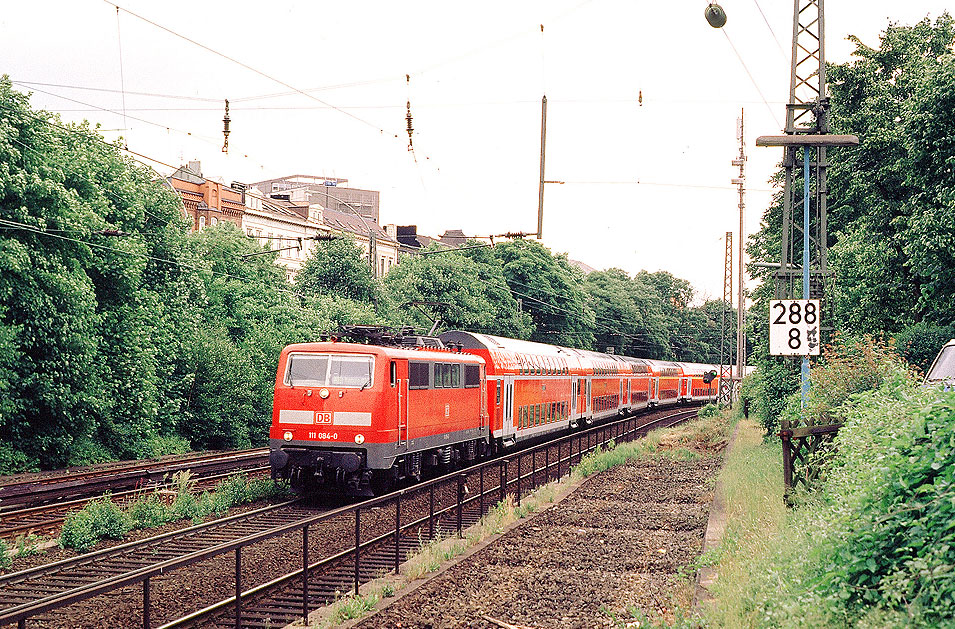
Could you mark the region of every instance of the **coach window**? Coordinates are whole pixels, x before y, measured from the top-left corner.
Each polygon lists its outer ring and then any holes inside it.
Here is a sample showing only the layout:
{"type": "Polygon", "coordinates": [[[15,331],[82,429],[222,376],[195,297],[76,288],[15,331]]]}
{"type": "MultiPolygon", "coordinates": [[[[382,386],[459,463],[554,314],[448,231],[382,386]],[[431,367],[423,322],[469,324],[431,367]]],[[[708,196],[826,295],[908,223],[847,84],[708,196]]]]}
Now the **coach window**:
{"type": "Polygon", "coordinates": [[[496,404],[500,406],[501,400],[501,383],[500,381],[496,381],[496,404]]]}
{"type": "Polygon", "coordinates": [[[409,361],[409,389],[427,389],[431,387],[431,363],[425,362],[421,362],[409,361]]]}

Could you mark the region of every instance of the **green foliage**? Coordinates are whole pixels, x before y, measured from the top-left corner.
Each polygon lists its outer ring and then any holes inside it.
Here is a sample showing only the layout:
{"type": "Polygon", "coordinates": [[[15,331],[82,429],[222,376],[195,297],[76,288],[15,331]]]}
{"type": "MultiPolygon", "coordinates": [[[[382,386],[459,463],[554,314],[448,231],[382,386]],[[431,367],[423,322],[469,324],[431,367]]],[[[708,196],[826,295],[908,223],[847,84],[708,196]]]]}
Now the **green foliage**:
{"type": "Polygon", "coordinates": [[[10,557],[8,544],[7,544],[6,540],[0,539],[0,570],[8,570],[12,565],[12,558],[10,557]]]}
{"type": "Polygon", "coordinates": [[[175,518],[175,512],[165,502],[159,492],[154,492],[137,501],[128,508],[127,513],[131,521],[133,529],[145,529],[158,527],[175,518]]]}
{"type": "MultiPolygon", "coordinates": [[[[404,260],[390,271],[385,279],[385,285],[395,304],[417,301],[435,302],[427,308],[432,317],[440,318],[442,328],[459,329],[526,338],[532,328],[529,317],[521,312],[496,261],[472,252],[449,251],[404,260]]],[[[417,309],[406,307],[395,315],[396,323],[413,325],[419,329],[429,330],[433,321],[417,309]]]]}
{"type": "Polygon", "coordinates": [[[107,496],[102,499],[89,502],[84,509],[92,517],[93,530],[97,537],[111,539],[122,539],[132,527],[132,521],[128,515],[107,496]]]}
{"type": "Polygon", "coordinates": [[[751,411],[766,429],[768,435],[773,435],[778,431],[780,424],[780,416],[784,413],[789,397],[799,385],[799,366],[797,362],[789,358],[781,357],[765,357],[758,365],[752,377],[751,393],[753,402],[751,411]]]}
{"type": "Polygon", "coordinates": [[[533,321],[534,330],[529,339],[537,342],[589,349],[594,347],[595,316],[583,287],[583,274],[568,262],[566,254],[555,255],[537,241],[515,240],[494,246],[493,253],[500,266],[508,288],[513,295],[522,300],[522,310],[528,313],[533,321]]]}
{"type": "Polygon", "coordinates": [[[92,516],[86,509],[69,514],[66,518],[61,528],[60,545],[65,548],[72,548],[79,552],[84,552],[90,549],[98,541],[98,537],[92,516]]]}
{"type": "Polygon", "coordinates": [[[749,584],[738,606],[747,617],[758,619],[754,626],[795,627],[821,626],[848,627],[950,626],[955,618],[955,448],[955,394],[920,388],[918,380],[896,356],[878,343],[842,342],[817,370],[811,407],[813,414],[844,422],[823,464],[822,480],[813,492],[797,494],[797,507],[774,538],[760,542],[765,551],[742,567],[749,584]]]}
{"type": "Polygon", "coordinates": [[[325,242],[318,242],[296,277],[295,284],[298,291],[304,295],[315,296],[333,295],[359,302],[376,302],[379,298],[380,288],[371,271],[367,258],[360,248],[352,239],[339,238],[325,242]]]}
{"type": "Polygon", "coordinates": [[[869,337],[845,338],[837,336],[810,372],[810,390],[806,403],[806,414],[813,423],[834,423],[842,420],[838,409],[854,394],[879,388],[890,375],[904,369],[898,357],[890,347],[869,337]]]}
{"type": "Polygon", "coordinates": [[[909,434],[903,435],[902,445],[883,464],[885,486],[871,489],[870,498],[859,508],[859,520],[836,551],[833,569],[827,576],[833,585],[839,587],[838,595],[855,613],[864,613],[872,606],[884,607],[905,614],[911,622],[926,625],[955,619],[955,431],[955,395],[949,394],[916,414],[909,434]]]}
{"type": "Polygon", "coordinates": [[[721,412],[719,406],[716,404],[707,404],[698,410],[698,417],[703,418],[709,418],[718,416],[721,412]]]}
{"type": "Polygon", "coordinates": [[[895,347],[902,357],[923,373],[927,372],[943,345],[955,337],[955,325],[943,326],[926,322],[921,322],[902,329],[895,337],[895,347]]]}
{"type": "Polygon", "coordinates": [[[610,346],[619,355],[662,358],[668,353],[669,336],[664,321],[662,301],[655,288],[643,279],[632,279],[621,269],[611,269],[607,271],[593,271],[585,277],[585,284],[590,304],[597,322],[594,332],[597,350],[604,351],[610,346]]]}

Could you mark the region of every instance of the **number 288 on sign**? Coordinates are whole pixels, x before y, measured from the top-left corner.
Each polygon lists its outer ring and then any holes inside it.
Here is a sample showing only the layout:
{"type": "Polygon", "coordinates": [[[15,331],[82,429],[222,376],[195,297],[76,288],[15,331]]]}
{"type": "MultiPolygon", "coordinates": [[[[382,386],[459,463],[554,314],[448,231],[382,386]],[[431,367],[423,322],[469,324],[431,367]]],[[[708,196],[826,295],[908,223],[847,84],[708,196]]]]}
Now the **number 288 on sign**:
{"type": "Polygon", "coordinates": [[[770,355],[780,355],[806,356],[820,354],[820,300],[775,300],[770,302],[770,355]]]}

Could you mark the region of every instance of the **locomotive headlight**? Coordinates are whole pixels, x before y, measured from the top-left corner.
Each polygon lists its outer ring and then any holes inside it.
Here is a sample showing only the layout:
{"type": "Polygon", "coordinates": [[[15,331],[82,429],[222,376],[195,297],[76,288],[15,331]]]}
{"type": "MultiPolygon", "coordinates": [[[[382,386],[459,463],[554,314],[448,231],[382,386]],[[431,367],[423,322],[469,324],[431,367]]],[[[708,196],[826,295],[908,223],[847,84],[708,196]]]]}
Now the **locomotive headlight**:
{"type": "Polygon", "coordinates": [[[284,440],[287,441],[291,441],[293,437],[293,433],[290,431],[286,431],[283,436],[284,440]]]}
{"type": "Polygon", "coordinates": [[[355,441],[358,445],[363,443],[365,439],[363,435],[358,433],[355,437],[355,441]]]}
{"type": "Polygon", "coordinates": [[[319,392],[319,394],[322,399],[326,399],[329,397],[329,393],[328,389],[324,388],[322,388],[319,392]]]}

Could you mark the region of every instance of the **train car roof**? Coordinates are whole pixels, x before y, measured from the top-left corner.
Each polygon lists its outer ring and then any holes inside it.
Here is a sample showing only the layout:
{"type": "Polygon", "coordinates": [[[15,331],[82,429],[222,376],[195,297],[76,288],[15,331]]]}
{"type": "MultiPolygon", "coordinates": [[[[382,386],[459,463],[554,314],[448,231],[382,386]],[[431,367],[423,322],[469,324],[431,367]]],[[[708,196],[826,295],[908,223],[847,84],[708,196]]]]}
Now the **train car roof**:
{"type": "Polygon", "coordinates": [[[395,358],[443,361],[454,360],[458,362],[477,363],[482,364],[486,361],[481,357],[471,354],[466,354],[448,349],[443,349],[409,346],[394,346],[339,342],[319,342],[315,343],[302,343],[289,345],[282,351],[286,353],[299,352],[323,352],[347,354],[372,354],[395,358]]]}
{"type": "Polygon", "coordinates": [[[576,360],[580,367],[586,368],[614,366],[622,371],[631,372],[631,361],[641,361],[636,359],[586,350],[546,344],[479,333],[454,330],[443,333],[438,337],[446,344],[456,343],[465,349],[487,349],[492,356],[498,352],[550,357],[560,360],[576,360]]]}
{"type": "Polygon", "coordinates": [[[719,372],[719,366],[710,364],[679,362],[675,363],[681,367],[685,376],[696,375],[702,375],[713,370],[719,372]]]}

